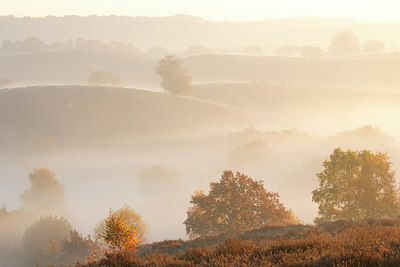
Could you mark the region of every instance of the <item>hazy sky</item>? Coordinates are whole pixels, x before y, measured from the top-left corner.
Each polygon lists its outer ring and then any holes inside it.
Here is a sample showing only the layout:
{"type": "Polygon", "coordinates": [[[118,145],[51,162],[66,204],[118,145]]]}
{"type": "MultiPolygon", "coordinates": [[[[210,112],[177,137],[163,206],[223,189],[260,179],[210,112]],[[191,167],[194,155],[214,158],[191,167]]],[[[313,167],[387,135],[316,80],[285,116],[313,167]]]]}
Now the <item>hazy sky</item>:
{"type": "Polygon", "coordinates": [[[183,13],[202,17],[208,20],[260,20],[268,18],[314,16],[323,17],[341,17],[356,18],[369,21],[388,22],[400,22],[399,9],[400,11],[400,0],[327,0],[140,0],[27,0],[1,0],[0,15],[30,16],[63,15],[108,15],[145,16],[168,16],[183,13]]]}

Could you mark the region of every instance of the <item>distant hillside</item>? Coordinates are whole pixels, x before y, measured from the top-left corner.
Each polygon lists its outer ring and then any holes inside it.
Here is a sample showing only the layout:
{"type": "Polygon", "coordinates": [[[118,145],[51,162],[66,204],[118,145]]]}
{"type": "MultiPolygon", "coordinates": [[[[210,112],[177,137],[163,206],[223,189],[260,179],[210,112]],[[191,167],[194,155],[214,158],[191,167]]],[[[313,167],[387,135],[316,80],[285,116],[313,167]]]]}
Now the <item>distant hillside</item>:
{"type": "MultiPolygon", "coordinates": [[[[301,58],[254,56],[220,55],[203,55],[185,58],[183,60],[184,66],[193,77],[193,83],[232,82],[243,82],[248,83],[253,80],[257,83],[270,83],[294,86],[332,87],[379,91],[395,91],[400,92],[400,76],[397,71],[400,67],[400,54],[382,54],[342,59],[332,59],[310,60],[301,58]]],[[[7,76],[18,85],[86,84],[89,75],[94,71],[102,70],[119,75],[126,85],[136,87],[160,90],[159,77],[154,73],[154,68],[157,64],[157,59],[107,52],[85,51],[65,51],[34,54],[0,56],[0,79],[7,76]]]]}
{"type": "Polygon", "coordinates": [[[254,79],[257,81],[263,81],[267,83],[280,83],[288,85],[299,85],[346,88],[365,90],[365,89],[383,91],[385,90],[400,91],[400,75],[398,75],[398,69],[400,69],[400,54],[389,54],[387,55],[382,55],[341,59],[330,59],[310,60],[301,58],[254,56],[220,55],[204,55],[191,57],[184,60],[184,65],[192,75],[194,82],[219,82],[223,81],[250,82],[254,79]]]}
{"type": "Polygon", "coordinates": [[[367,91],[351,90],[324,87],[306,86],[291,86],[268,84],[238,83],[212,83],[208,84],[199,84],[194,86],[191,95],[194,97],[204,100],[250,111],[259,111],[292,109],[305,111],[323,109],[327,110],[332,109],[342,110],[352,108],[384,105],[397,107],[400,103],[400,94],[396,93],[391,93],[367,91]]]}
{"type": "Polygon", "coordinates": [[[237,123],[241,117],[236,113],[220,106],[206,103],[188,98],[124,88],[71,86],[49,86],[45,87],[32,87],[0,90],[0,146],[31,144],[55,145],[60,144],[85,144],[105,141],[112,142],[120,142],[124,140],[133,140],[138,137],[148,137],[170,133],[178,133],[182,131],[193,131],[222,128],[237,123]]]}
{"type": "Polygon", "coordinates": [[[104,52],[90,51],[66,51],[62,52],[53,52],[34,54],[0,56],[0,77],[9,77],[17,83],[26,85],[33,84],[66,84],[70,83],[77,84],[86,84],[89,75],[94,71],[102,70],[117,74],[128,84],[141,87],[147,85],[158,86],[158,78],[154,72],[154,67],[157,63],[156,59],[140,57],[129,55],[104,52]]]}
{"type": "Polygon", "coordinates": [[[192,45],[202,45],[214,47],[245,45],[309,45],[328,46],[333,35],[337,30],[348,29],[352,30],[362,39],[378,39],[388,44],[400,44],[400,36],[398,35],[400,24],[386,23],[371,23],[350,19],[309,17],[301,18],[268,19],[260,21],[233,22],[227,21],[208,21],[201,18],[187,15],[177,15],[169,17],[137,17],[115,16],[90,16],[86,17],[74,16],[58,17],[52,16],[38,18],[5,16],[0,17],[0,42],[8,38],[15,41],[24,39],[28,36],[34,35],[47,42],[81,38],[108,41],[119,41],[133,44],[144,52],[150,47],[163,46],[171,50],[182,49],[192,45]]]}

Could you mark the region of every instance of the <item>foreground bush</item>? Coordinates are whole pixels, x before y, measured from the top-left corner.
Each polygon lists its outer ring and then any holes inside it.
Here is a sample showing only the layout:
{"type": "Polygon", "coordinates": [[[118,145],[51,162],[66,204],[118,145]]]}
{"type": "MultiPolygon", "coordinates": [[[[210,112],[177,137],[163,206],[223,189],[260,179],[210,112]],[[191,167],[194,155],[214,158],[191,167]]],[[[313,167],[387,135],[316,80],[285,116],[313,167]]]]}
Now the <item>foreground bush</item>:
{"type": "MultiPolygon", "coordinates": [[[[269,241],[261,241],[229,239],[214,247],[201,246],[187,249],[179,255],[161,254],[155,253],[140,257],[132,254],[114,253],[107,254],[103,259],[84,265],[77,265],[90,267],[101,266],[191,266],[195,265],[202,266],[322,266],[400,266],[400,221],[376,221],[374,222],[361,222],[357,223],[345,222],[327,223],[317,227],[304,228],[300,235],[288,235],[269,241]]],[[[269,230],[264,227],[264,231],[269,230]]]]}

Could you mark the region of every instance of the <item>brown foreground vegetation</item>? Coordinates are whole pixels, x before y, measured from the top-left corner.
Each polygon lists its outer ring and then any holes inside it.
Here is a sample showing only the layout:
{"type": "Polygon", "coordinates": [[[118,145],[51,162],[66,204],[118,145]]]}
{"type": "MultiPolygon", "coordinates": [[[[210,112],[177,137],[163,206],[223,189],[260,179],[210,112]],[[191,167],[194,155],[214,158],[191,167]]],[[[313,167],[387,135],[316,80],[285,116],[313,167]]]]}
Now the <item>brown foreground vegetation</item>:
{"type": "Polygon", "coordinates": [[[400,266],[400,220],[382,220],[377,221],[349,222],[340,221],[333,223],[325,223],[318,226],[304,226],[268,227],[235,235],[221,235],[187,241],[166,241],[147,245],[141,248],[136,255],[132,255],[120,253],[109,253],[102,259],[81,266],[93,267],[98,266],[208,266],[400,266]]]}

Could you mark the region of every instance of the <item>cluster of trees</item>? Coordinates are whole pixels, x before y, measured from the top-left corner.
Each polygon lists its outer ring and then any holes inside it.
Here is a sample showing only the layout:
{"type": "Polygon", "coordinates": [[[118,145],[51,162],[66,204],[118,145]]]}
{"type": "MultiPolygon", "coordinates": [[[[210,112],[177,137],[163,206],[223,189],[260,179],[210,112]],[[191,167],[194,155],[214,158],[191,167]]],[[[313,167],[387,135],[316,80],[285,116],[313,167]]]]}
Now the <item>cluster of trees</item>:
{"type": "Polygon", "coordinates": [[[360,40],[355,35],[352,31],[348,30],[344,30],[336,33],[332,38],[328,53],[332,56],[348,56],[357,54],[362,53],[382,53],[386,51],[384,43],[380,41],[376,40],[366,40],[361,44],[360,40]]]}
{"type": "Polygon", "coordinates": [[[74,230],[69,222],[64,217],[50,216],[45,216],[34,222],[25,232],[22,241],[24,253],[24,262],[26,266],[32,266],[36,264],[43,264],[47,265],[60,264],[66,265],[84,261],[90,254],[93,246],[93,241],[89,238],[83,238],[81,234],[76,230],[74,230]]]}
{"type": "MultiPolygon", "coordinates": [[[[397,218],[400,212],[398,189],[395,182],[394,173],[391,169],[391,164],[387,155],[379,152],[375,153],[367,150],[355,151],[343,151],[338,147],[323,164],[324,170],[317,174],[320,186],[312,192],[313,200],[319,204],[319,216],[314,222],[319,223],[341,220],[353,221],[387,219],[397,218]]],[[[210,189],[207,195],[202,191],[198,191],[193,194],[190,201],[191,205],[187,211],[187,218],[184,222],[187,234],[192,238],[205,235],[223,233],[232,233],[251,230],[267,226],[291,225],[300,223],[299,219],[294,216],[291,210],[286,208],[280,200],[278,193],[267,191],[261,181],[257,181],[242,173],[225,170],[219,181],[210,183],[210,189]]],[[[104,240],[109,243],[109,247],[112,251],[128,253],[134,252],[137,247],[141,243],[137,236],[139,232],[138,227],[133,224],[124,227],[125,220],[121,213],[110,213],[110,217],[102,223],[107,231],[102,231],[104,240]]]]}
{"type": "MultiPolygon", "coordinates": [[[[60,51],[80,50],[93,51],[99,51],[133,55],[138,56],[142,55],[158,59],[166,56],[168,52],[167,48],[160,46],[151,47],[143,55],[134,44],[128,43],[129,44],[114,41],[107,43],[99,40],[91,39],[85,39],[79,38],[75,40],[70,39],[66,41],[58,41],[48,44],[44,42],[36,36],[30,36],[23,40],[13,41],[9,39],[4,40],[0,49],[0,54],[21,54],[38,53],[60,51]]],[[[208,47],[198,45],[188,46],[187,49],[179,53],[181,56],[186,57],[204,54],[211,54],[215,52],[212,49],[208,47]]]]}
{"type": "MultiPolygon", "coordinates": [[[[357,221],[363,220],[396,219],[400,213],[400,198],[388,154],[365,150],[355,151],[336,148],[323,164],[324,170],[317,174],[319,185],[312,193],[312,200],[318,204],[318,216],[315,220],[316,224],[338,220],[357,221]]],[[[63,217],[43,215],[27,228],[22,238],[22,244],[24,252],[24,261],[27,266],[34,264],[69,264],[86,260],[95,260],[111,252],[133,254],[140,245],[146,241],[149,227],[133,209],[126,205],[120,209],[109,211],[108,217],[98,222],[94,230],[95,239],[84,237],[63,217]]],[[[187,217],[184,223],[188,236],[192,238],[204,235],[252,230],[266,226],[291,225],[301,223],[291,210],[283,205],[278,193],[266,191],[262,181],[257,181],[242,173],[225,170],[218,182],[211,182],[208,194],[198,190],[191,197],[191,205],[187,211],[187,217]]],[[[65,208],[63,187],[57,180],[54,173],[47,169],[41,168],[33,171],[29,176],[31,186],[21,196],[25,209],[37,216],[61,211],[65,208]]],[[[165,171],[156,165],[150,172],[142,175],[146,177],[165,171]]],[[[4,207],[0,211],[0,222],[10,214],[4,207]]]]}

